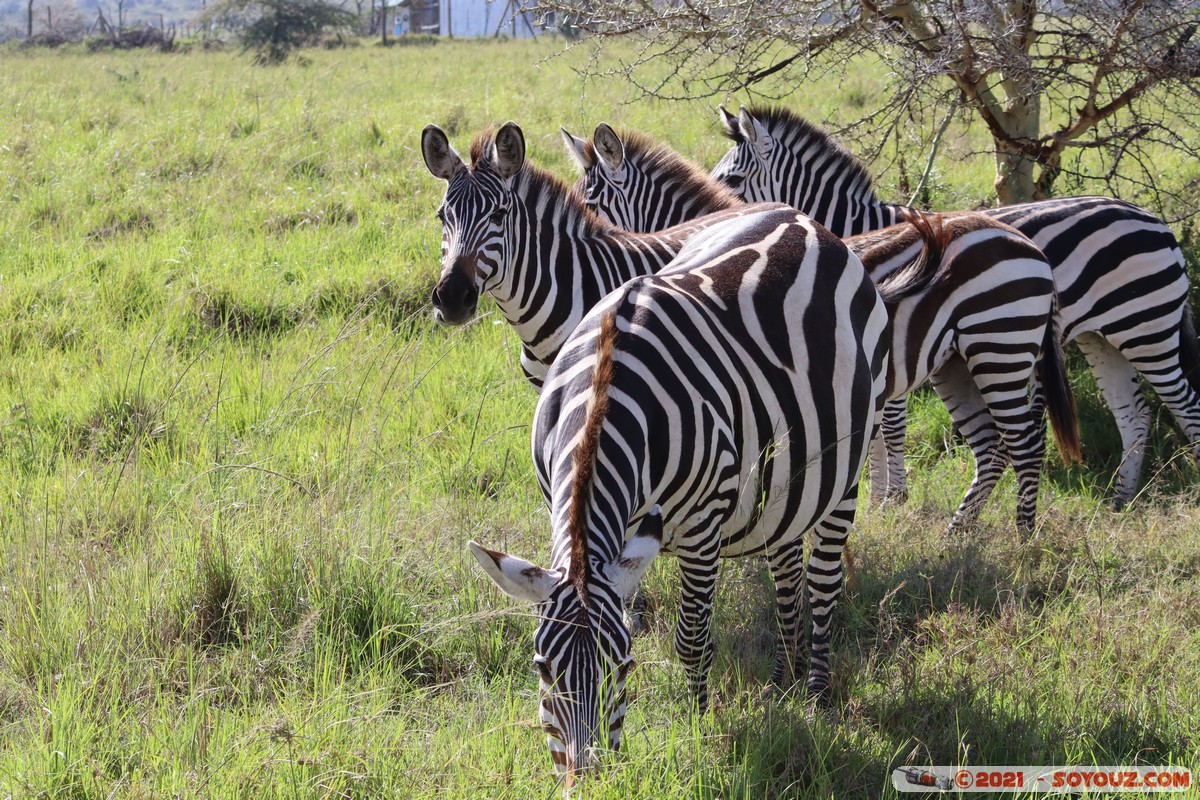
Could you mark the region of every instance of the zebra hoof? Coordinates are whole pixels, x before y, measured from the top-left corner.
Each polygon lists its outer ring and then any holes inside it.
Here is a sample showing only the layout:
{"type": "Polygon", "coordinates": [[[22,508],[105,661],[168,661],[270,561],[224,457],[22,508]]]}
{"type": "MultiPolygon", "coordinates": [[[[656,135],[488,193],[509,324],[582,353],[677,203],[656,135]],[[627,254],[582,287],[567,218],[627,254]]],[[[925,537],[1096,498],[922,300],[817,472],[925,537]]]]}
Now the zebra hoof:
{"type": "Polygon", "coordinates": [[[810,697],[814,699],[819,707],[826,708],[832,706],[832,690],[828,678],[824,677],[818,678],[810,677],[807,684],[807,690],[810,697]]]}
{"type": "Polygon", "coordinates": [[[966,539],[978,526],[978,518],[973,516],[969,517],[956,515],[951,521],[944,532],[944,539],[951,541],[956,541],[966,539]]]}
{"type": "Polygon", "coordinates": [[[641,636],[649,633],[649,618],[646,599],[640,589],[625,604],[625,620],[632,636],[641,636]]]}

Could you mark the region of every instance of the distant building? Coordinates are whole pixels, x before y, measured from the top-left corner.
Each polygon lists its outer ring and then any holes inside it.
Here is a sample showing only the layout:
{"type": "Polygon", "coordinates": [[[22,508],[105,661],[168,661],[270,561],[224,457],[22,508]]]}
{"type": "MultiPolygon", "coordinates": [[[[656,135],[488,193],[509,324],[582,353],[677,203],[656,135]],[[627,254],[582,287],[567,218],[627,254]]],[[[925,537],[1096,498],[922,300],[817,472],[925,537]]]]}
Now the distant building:
{"type": "Polygon", "coordinates": [[[541,31],[535,20],[530,0],[400,0],[388,5],[392,7],[394,33],[399,36],[407,33],[479,37],[499,34],[512,37],[527,38],[539,35],[541,31]]]}

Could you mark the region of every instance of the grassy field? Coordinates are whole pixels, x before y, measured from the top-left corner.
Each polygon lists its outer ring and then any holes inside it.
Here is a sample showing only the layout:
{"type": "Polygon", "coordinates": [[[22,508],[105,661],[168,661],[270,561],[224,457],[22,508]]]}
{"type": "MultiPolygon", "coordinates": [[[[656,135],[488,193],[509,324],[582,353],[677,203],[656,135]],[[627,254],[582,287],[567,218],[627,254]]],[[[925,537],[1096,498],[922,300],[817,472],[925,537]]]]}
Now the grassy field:
{"type": "MultiPolygon", "coordinates": [[[[304,63],[260,70],[237,54],[0,54],[0,560],[0,798],[553,797],[557,791],[536,716],[530,616],[494,590],[467,560],[468,537],[544,562],[549,533],[527,450],[534,393],[519,376],[515,338],[494,312],[458,331],[434,326],[427,298],[438,269],[440,227],[432,216],[443,190],[420,163],[419,130],[429,121],[444,126],[461,151],[483,125],[512,118],[523,124],[534,160],[569,177],[557,126],[585,134],[601,119],[659,134],[708,165],[726,149],[709,105],[626,103],[621,85],[582,81],[549,42],[487,42],[309,52],[304,63]]],[[[1155,439],[1149,488],[1128,512],[1112,514],[1101,499],[1117,455],[1115,432],[1083,374],[1076,375],[1088,465],[1052,469],[1041,498],[1041,527],[1029,541],[1014,533],[1011,475],[971,536],[948,539],[941,532],[972,474],[969,453],[948,435],[946,412],[926,395],[914,398],[912,502],[900,509],[864,510],[853,538],[859,583],[844,601],[835,639],[834,707],[766,690],[773,652],[770,581],[731,562],[719,587],[713,712],[692,717],[669,639],[678,592],[675,565],[663,559],[648,576],[653,631],[637,642],[626,753],[576,792],[579,797],[890,797],[889,771],[904,764],[1200,764],[1200,528],[1194,472],[1169,430],[1155,439]]],[[[817,118],[849,116],[879,94],[885,78],[867,69],[849,79],[809,88],[801,109],[817,118]]],[[[992,179],[986,160],[953,159],[934,182],[940,206],[985,201],[992,179]]]]}

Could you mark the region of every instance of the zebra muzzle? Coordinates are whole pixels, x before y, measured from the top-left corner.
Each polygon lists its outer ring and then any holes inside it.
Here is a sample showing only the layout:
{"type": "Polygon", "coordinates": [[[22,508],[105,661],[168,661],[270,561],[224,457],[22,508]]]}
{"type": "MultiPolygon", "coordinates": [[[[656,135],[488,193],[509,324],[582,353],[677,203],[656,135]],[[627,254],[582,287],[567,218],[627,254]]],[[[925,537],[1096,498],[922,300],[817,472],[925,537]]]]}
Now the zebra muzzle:
{"type": "Polygon", "coordinates": [[[478,304],[479,292],[475,285],[474,276],[476,271],[472,260],[460,257],[442,276],[434,288],[431,297],[435,312],[435,318],[444,323],[452,325],[463,325],[473,317],[478,304]]]}

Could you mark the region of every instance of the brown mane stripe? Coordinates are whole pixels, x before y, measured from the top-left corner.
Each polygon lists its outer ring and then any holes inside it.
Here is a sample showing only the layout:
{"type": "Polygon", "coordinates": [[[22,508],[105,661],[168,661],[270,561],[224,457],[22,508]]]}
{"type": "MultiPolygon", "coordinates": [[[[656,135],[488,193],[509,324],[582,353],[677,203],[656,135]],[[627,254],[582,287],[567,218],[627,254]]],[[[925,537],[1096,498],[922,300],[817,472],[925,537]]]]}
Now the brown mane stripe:
{"type": "Polygon", "coordinates": [[[582,435],[574,453],[574,475],[570,493],[570,509],[568,517],[568,532],[571,542],[569,575],[585,608],[588,604],[589,596],[587,588],[591,570],[587,552],[587,513],[595,470],[600,430],[606,417],[608,408],[608,390],[613,374],[613,350],[617,334],[616,309],[603,315],[596,345],[596,362],[593,378],[593,390],[582,435]]]}

